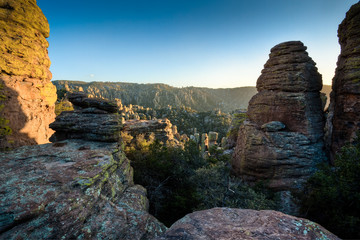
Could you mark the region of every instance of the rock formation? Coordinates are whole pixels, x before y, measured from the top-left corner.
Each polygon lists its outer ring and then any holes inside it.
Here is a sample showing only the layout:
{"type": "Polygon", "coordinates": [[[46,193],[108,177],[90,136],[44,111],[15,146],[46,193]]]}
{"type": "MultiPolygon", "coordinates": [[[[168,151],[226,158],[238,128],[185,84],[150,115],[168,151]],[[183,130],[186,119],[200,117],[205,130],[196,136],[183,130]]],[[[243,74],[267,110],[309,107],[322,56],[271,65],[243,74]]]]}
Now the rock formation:
{"type": "Polygon", "coordinates": [[[353,140],[360,128],[360,55],[360,3],[357,3],[347,12],[346,17],[340,25],[338,31],[339,42],[341,46],[341,53],[338,59],[337,67],[332,87],[330,110],[328,124],[328,128],[331,136],[330,142],[332,154],[333,156],[344,144],[353,140]]]}
{"type": "Polygon", "coordinates": [[[121,120],[118,114],[116,114],[117,108],[116,102],[104,100],[102,99],[88,98],[86,94],[82,93],[73,93],[68,96],[69,101],[73,104],[75,111],[63,111],[56,119],[56,121],[50,124],[51,128],[57,132],[51,137],[51,141],[61,141],[67,139],[81,139],[93,141],[97,141],[112,142],[120,140],[120,134],[122,127],[121,120]]]}
{"type": "Polygon", "coordinates": [[[166,231],[165,235],[157,239],[161,240],[172,239],[224,239],[228,240],[243,239],[299,239],[303,240],[308,239],[325,239],[334,240],[340,239],[328,231],[321,226],[315,223],[305,219],[298,218],[274,211],[261,211],[241,209],[217,208],[196,212],[189,214],[175,223],[166,231]]]}
{"type": "Polygon", "coordinates": [[[140,134],[144,134],[144,137],[148,140],[149,136],[153,134],[155,138],[156,139],[164,143],[171,142],[178,142],[178,140],[174,138],[174,134],[171,122],[167,119],[157,119],[155,120],[129,120],[124,122],[124,126],[123,131],[128,134],[134,137],[135,137],[140,134]]]}
{"type": "Polygon", "coordinates": [[[145,188],[133,184],[133,174],[130,162],[119,148],[118,143],[93,142],[81,140],[67,140],[62,142],[33,146],[25,146],[8,153],[0,153],[0,161],[1,165],[0,174],[0,239],[130,239],[151,239],[166,230],[165,226],[159,222],[147,212],[148,202],[145,188]]]}
{"type": "Polygon", "coordinates": [[[232,164],[234,173],[251,182],[263,180],[267,181],[270,187],[276,190],[287,190],[297,188],[315,171],[315,166],[320,162],[325,160],[323,137],[324,118],[320,93],[322,86],[321,76],[318,72],[314,62],[307,54],[305,46],[300,42],[284,42],[271,49],[270,57],[257,82],[258,93],[250,100],[248,111],[248,118],[240,128],[232,164]]]}
{"type": "Polygon", "coordinates": [[[0,142],[0,148],[26,145],[47,143],[49,138],[53,132],[49,127],[49,124],[54,121],[55,115],[54,110],[54,106],[56,99],[56,88],[50,81],[52,76],[49,70],[50,62],[47,51],[48,43],[46,39],[49,35],[49,26],[46,18],[36,4],[36,0],[2,0],[0,3],[0,50],[1,54],[0,63],[0,83],[3,87],[3,94],[7,96],[4,102],[5,107],[1,113],[2,117],[9,120],[9,125],[13,131],[12,135],[7,137],[0,142]]]}

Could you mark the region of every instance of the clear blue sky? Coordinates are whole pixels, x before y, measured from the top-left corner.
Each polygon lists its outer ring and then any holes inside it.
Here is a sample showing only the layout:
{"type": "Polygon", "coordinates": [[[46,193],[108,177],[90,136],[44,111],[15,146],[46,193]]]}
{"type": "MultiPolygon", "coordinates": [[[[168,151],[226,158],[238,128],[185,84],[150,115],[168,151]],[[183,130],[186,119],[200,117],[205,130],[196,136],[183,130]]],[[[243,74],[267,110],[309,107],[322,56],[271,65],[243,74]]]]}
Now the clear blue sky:
{"type": "Polygon", "coordinates": [[[180,0],[36,0],[50,23],[49,53],[52,65],[53,80],[114,81],[144,83],[165,83],[176,87],[195,86],[219,88],[229,87],[254,86],[272,47],[281,42],[292,40],[301,40],[308,48],[309,55],[314,59],[323,77],[324,84],[331,84],[340,50],[337,35],[337,29],[351,5],[355,4],[359,0],[180,0]]]}

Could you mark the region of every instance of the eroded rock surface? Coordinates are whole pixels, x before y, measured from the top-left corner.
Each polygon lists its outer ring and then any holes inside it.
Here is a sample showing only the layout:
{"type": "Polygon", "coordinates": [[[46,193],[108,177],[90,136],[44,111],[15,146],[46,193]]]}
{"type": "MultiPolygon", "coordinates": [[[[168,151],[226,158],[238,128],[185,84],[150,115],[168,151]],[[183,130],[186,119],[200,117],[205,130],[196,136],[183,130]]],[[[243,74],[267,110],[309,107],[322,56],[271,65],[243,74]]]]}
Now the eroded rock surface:
{"type": "Polygon", "coordinates": [[[322,84],[321,76],[317,71],[314,61],[309,57],[305,46],[300,42],[294,41],[280,44],[271,49],[270,57],[257,82],[258,93],[250,100],[248,111],[248,120],[240,127],[232,165],[234,173],[249,182],[266,181],[270,187],[276,190],[287,190],[301,187],[302,183],[315,171],[315,166],[320,162],[325,160],[323,137],[324,119],[323,107],[320,95],[322,84]]]}
{"type": "Polygon", "coordinates": [[[222,240],[255,239],[267,240],[280,239],[288,240],[289,239],[299,239],[303,240],[308,239],[323,239],[336,240],[340,239],[319,225],[306,219],[298,218],[274,211],[261,211],[241,209],[217,208],[196,212],[189,214],[172,225],[164,235],[157,239],[161,240],[172,239],[222,240]]]}
{"type": "Polygon", "coordinates": [[[136,138],[137,135],[142,134],[143,134],[145,138],[149,138],[149,137],[152,133],[156,139],[164,143],[170,142],[174,142],[177,143],[178,141],[174,136],[174,130],[173,130],[171,122],[167,119],[158,119],[154,120],[129,120],[124,122],[124,126],[123,131],[128,134],[136,138]]]}
{"type": "Polygon", "coordinates": [[[0,160],[1,165],[0,174],[0,239],[130,239],[150,239],[162,233],[166,228],[147,212],[148,205],[145,188],[133,184],[133,173],[129,161],[120,150],[117,143],[92,142],[80,140],[68,140],[63,142],[34,146],[22,147],[8,153],[0,153],[0,160]]]}
{"type": "Polygon", "coordinates": [[[339,42],[341,46],[341,53],[338,59],[337,67],[332,87],[330,110],[329,116],[333,118],[328,121],[328,128],[332,133],[332,137],[330,141],[333,156],[345,143],[353,140],[356,135],[356,131],[360,130],[360,46],[360,3],[357,3],[347,12],[346,17],[340,25],[338,30],[339,42]]]}
{"type": "Polygon", "coordinates": [[[56,119],[56,121],[50,124],[51,128],[56,131],[51,138],[51,142],[60,141],[67,139],[81,139],[93,141],[115,142],[119,140],[122,127],[121,120],[118,114],[116,114],[117,106],[115,102],[101,99],[92,98],[88,98],[86,94],[82,93],[73,93],[68,96],[69,101],[74,105],[75,109],[74,111],[63,111],[56,119]]]}
{"type": "Polygon", "coordinates": [[[47,20],[40,9],[36,4],[36,0],[2,0],[0,3],[0,50],[1,54],[0,63],[0,83],[3,87],[2,93],[6,96],[6,100],[2,103],[6,106],[1,113],[2,117],[10,121],[9,126],[13,129],[13,134],[0,142],[0,147],[16,147],[26,145],[47,143],[49,138],[53,132],[48,125],[55,120],[54,108],[56,99],[56,88],[50,81],[52,76],[49,70],[50,62],[47,51],[48,43],[46,39],[49,35],[49,26],[47,20]]]}

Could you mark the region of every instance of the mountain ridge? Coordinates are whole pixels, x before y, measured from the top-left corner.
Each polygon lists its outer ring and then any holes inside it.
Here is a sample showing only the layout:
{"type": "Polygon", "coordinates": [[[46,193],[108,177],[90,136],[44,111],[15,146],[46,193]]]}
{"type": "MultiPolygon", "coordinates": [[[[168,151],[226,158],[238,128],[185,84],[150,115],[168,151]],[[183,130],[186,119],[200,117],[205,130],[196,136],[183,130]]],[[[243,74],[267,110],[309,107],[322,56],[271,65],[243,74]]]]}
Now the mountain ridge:
{"type": "MultiPolygon", "coordinates": [[[[230,88],[219,88],[195,87],[192,86],[180,88],[161,83],[152,83],[144,84],[140,83],[118,82],[88,82],[72,80],[56,80],[51,82],[56,86],[58,91],[83,91],[93,97],[107,98],[112,100],[117,99],[121,99],[122,103],[126,105],[133,104],[156,109],[167,107],[169,105],[175,107],[189,107],[197,111],[211,111],[215,109],[219,109],[224,112],[230,112],[239,109],[247,109],[249,100],[257,93],[257,89],[253,86],[230,88]]],[[[324,85],[323,91],[328,94],[331,90],[331,86],[324,85]]]]}

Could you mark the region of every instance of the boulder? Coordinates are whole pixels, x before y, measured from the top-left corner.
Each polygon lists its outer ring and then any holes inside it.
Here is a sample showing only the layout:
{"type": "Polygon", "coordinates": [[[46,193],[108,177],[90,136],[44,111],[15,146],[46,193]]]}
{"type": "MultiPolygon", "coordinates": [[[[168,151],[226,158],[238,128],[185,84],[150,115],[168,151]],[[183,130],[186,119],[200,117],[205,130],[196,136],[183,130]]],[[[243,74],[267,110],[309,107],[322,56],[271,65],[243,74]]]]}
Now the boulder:
{"type": "Polygon", "coordinates": [[[22,147],[7,153],[0,153],[0,163],[2,167],[0,171],[0,239],[130,239],[150,239],[161,234],[166,230],[165,226],[148,213],[148,204],[146,196],[146,190],[142,187],[133,183],[133,172],[129,161],[116,143],[93,142],[80,140],[67,140],[60,142],[49,144],[22,147]]]}
{"type": "Polygon", "coordinates": [[[53,132],[48,125],[55,120],[55,114],[56,88],[50,81],[52,76],[49,70],[50,62],[47,49],[48,45],[46,38],[49,37],[49,26],[47,20],[40,9],[36,4],[36,0],[1,0],[0,5],[0,84],[3,88],[1,94],[7,96],[3,102],[5,106],[1,113],[1,117],[9,120],[9,125],[13,133],[0,141],[0,148],[10,147],[11,148],[26,145],[49,143],[49,138],[53,132]]]}
{"type": "Polygon", "coordinates": [[[360,47],[360,2],[351,7],[342,23],[339,26],[338,32],[339,42],[341,46],[341,52],[338,59],[336,71],[333,80],[331,98],[329,119],[328,122],[329,136],[331,136],[329,143],[331,148],[332,156],[346,143],[352,141],[355,137],[360,128],[360,47]]]}
{"type": "Polygon", "coordinates": [[[179,239],[210,239],[223,240],[252,239],[270,240],[275,239],[283,240],[294,239],[306,240],[315,239],[321,239],[338,240],[339,238],[319,225],[306,219],[298,218],[278,212],[267,210],[261,211],[242,209],[217,208],[195,212],[187,215],[173,224],[166,232],[165,234],[157,239],[161,240],[172,239],[172,240],[179,239]]]}
{"type": "Polygon", "coordinates": [[[249,119],[240,126],[238,137],[232,161],[232,168],[234,173],[249,182],[266,181],[273,190],[283,191],[300,188],[305,181],[316,169],[317,164],[326,160],[323,140],[324,130],[324,115],[320,92],[322,85],[321,75],[317,71],[315,64],[306,51],[306,47],[300,41],[293,41],[280,44],[271,49],[270,57],[266,64],[257,82],[258,93],[250,100],[247,114],[249,119]]]}

